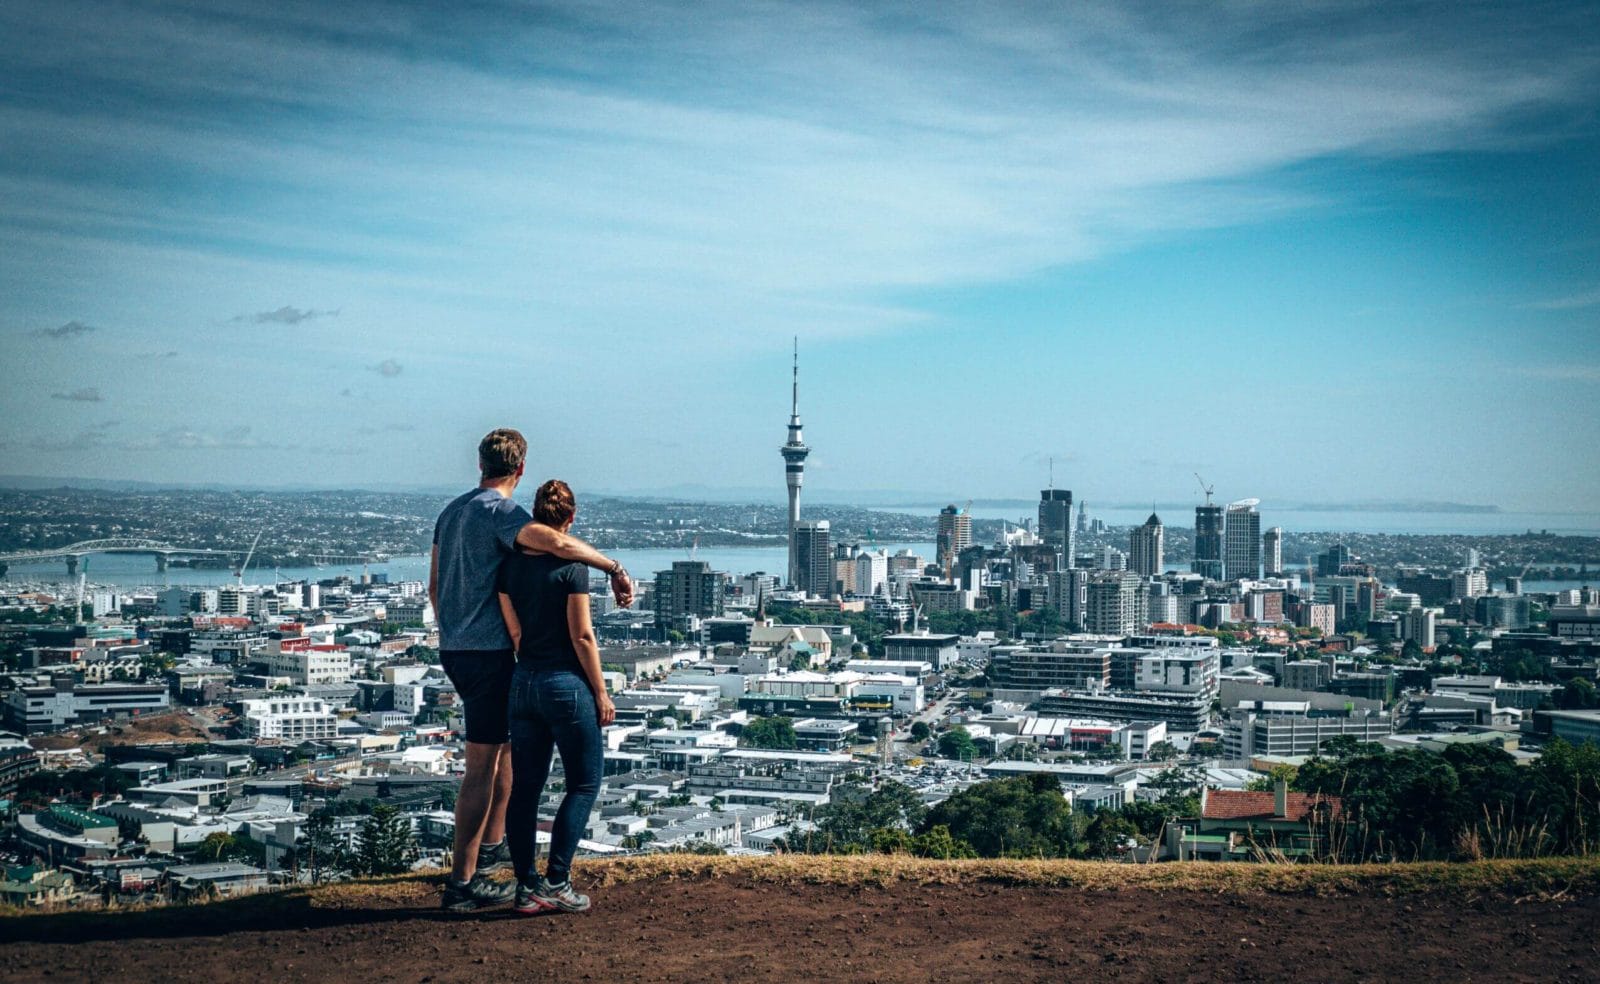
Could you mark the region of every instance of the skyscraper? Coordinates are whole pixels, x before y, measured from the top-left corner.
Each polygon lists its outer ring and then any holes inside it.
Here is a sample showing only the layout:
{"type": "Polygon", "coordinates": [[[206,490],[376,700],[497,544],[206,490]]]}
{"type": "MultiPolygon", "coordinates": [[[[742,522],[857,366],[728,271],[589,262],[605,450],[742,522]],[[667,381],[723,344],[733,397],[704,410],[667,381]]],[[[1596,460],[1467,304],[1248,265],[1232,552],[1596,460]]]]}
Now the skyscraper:
{"type": "Polygon", "coordinates": [[[1133,528],[1130,535],[1129,569],[1144,576],[1158,576],[1164,572],[1164,527],[1158,515],[1152,513],[1143,526],[1133,528]]]}
{"type": "Polygon", "coordinates": [[[655,592],[653,603],[657,628],[663,632],[675,629],[687,632],[693,620],[720,616],[724,610],[722,585],[726,575],[712,570],[709,563],[702,561],[674,561],[671,569],[657,572],[655,592]]]}
{"type": "Polygon", "coordinates": [[[947,572],[952,570],[962,550],[971,544],[971,518],[965,509],[960,509],[952,504],[942,509],[939,515],[936,539],[936,562],[942,570],[947,572]]]}
{"type": "Polygon", "coordinates": [[[1251,498],[1230,503],[1226,510],[1224,533],[1224,574],[1228,580],[1237,580],[1243,578],[1259,579],[1261,575],[1261,560],[1262,544],[1260,515],[1256,508],[1260,500],[1251,498]]]}
{"type": "Polygon", "coordinates": [[[800,587],[801,572],[798,557],[797,527],[800,521],[800,493],[803,482],[804,462],[810,451],[803,439],[801,421],[798,413],[798,351],[796,338],[794,354],[791,416],[788,426],[788,441],[780,450],[784,460],[788,497],[789,570],[788,581],[791,586],[800,587]]]}
{"type": "Polygon", "coordinates": [[[793,527],[792,546],[792,556],[796,572],[793,586],[808,595],[829,598],[833,593],[833,558],[830,546],[830,523],[826,520],[797,521],[793,527]]]}
{"type": "Polygon", "coordinates": [[[1058,568],[1065,569],[1074,565],[1075,536],[1072,524],[1072,494],[1070,490],[1049,488],[1041,491],[1039,509],[1039,535],[1042,542],[1062,558],[1058,568]]]}
{"type": "Polygon", "coordinates": [[[1266,531],[1263,537],[1263,555],[1262,559],[1264,572],[1267,576],[1275,576],[1283,574],[1282,548],[1283,532],[1281,527],[1274,526],[1266,531]]]}
{"type": "Polygon", "coordinates": [[[1223,546],[1223,510],[1221,506],[1208,503],[1196,507],[1195,530],[1191,571],[1212,580],[1223,580],[1222,550],[1223,546]]]}

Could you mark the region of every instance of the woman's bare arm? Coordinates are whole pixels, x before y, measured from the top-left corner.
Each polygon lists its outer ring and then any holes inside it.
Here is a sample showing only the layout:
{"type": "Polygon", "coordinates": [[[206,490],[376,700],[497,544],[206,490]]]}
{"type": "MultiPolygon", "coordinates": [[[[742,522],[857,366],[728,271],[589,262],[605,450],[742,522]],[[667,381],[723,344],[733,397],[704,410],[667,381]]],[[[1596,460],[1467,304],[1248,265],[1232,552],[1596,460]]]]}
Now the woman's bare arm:
{"type": "Polygon", "coordinates": [[[610,725],[615,720],[615,708],[605,688],[596,638],[592,627],[589,595],[584,592],[576,592],[568,595],[567,608],[567,619],[570,637],[577,654],[583,674],[588,681],[595,697],[599,722],[602,727],[610,725]]]}

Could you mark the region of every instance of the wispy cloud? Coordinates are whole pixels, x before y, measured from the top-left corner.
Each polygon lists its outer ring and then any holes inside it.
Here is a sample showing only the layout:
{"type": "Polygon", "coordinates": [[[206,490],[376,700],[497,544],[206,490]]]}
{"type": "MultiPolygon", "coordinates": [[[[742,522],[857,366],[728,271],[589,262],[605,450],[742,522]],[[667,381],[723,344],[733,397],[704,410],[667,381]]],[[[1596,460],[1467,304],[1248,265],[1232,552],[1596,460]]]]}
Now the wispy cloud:
{"type": "MultiPolygon", "coordinates": [[[[915,325],[921,313],[885,298],[902,289],[1005,281],[1178,233],[1322,207],[1341,190],[1311,191],[1272,177],[1303,163],[1347,156],[1396,156],[1529,138],[1502,122],[1518,112],[1591,105],[1597,60],[1584,45],[1551,45],[1584,24],[1576,10],[1549,5],[1450,18],[1441,7],[1342,9],[1335,32],[1322,5],[929,5],[893,13],[865,5],[598,2],[535,18],[492,3],[431,25],[425,37],[381,3],[261,12],[249,3],[171,9],[158,18],[92,2],[62,14],[13,15],[30,22],[1,53],[28,78],[74,60],[93,64],[93,91],[139,93],[71,106],[10,106],[3,114],[16,131],[72,160],[127,155],[134,172],[228,187],[232,196],[162,196],[101,183],[91,188],[29,186],[30,223],[100,245],[178,241],[199,254],[319,273],[360,268],[415,292],[458,292],[476,305],[509,302],[539,308],[551,321],[601,319],[617,332],[689,331],[701,346],[804,327],[810,337],[915,325]],[[262,124],[249,130],[230,125],[242,108],[262,124]],[[85,217],[83,191],[95,193],[93,217],[85,217]]],[[[234,317],[237,323],[293,325],[337,312],[289,306],[234,317]]]]}
{"type": "Polygon", "coordinates": [[[274,310],[234,316],[229,323],[276,324],[294,325],[307,321],[325,317],[334,317],[340,314],[339,310],[302,309],[287,305],[274,310]]]}
{"type": "Polygon", "coordinates": [[[402,365],[392,358],[388,358],[377,364],[369,367],[373,371],[386,378],[393,378],[398,376],[402,373],[403,369],[402,365]]]}
{"type": "Polygon", "coordinates": [[[123,447],[135,451],[247,450],[290,450],[286,446],[256,436],[250,426],[241,425],[216,432],[181,425],[166,429],[150,437],[127,442],[123,447]]]}
{"type": "Polygon", "coordinates": [[[73,320],[55,327],[43,327],[36,329],[31,333],[35,336],[63,340],[76,338],[93,333],[98,330],[95,326],[89,325],[77,320],[73,320]]]}
{"type": "Polygon", "coordinates": [[[1516,374],[1531,378],[1563,381],[1600,382],[1600,365],[1578,365],[1522,367],[1513,370],[1516,374]]]}
{"type": "Polygon", "coordinates": [[[103,398],[98,389],[94,387],[84,387],[63,392],[55,392],[50,395],[52,399],[75,402],[82,402],[97,403],[102,402],[103,398]]]}
{"type": "Polygon", "coordinates": [[[1553,311],[1575,310],[1593,307],[1600,304],[1600,289],[1551,299],[1531,302],[1523,306],[1529,309],[1553,311]]]}

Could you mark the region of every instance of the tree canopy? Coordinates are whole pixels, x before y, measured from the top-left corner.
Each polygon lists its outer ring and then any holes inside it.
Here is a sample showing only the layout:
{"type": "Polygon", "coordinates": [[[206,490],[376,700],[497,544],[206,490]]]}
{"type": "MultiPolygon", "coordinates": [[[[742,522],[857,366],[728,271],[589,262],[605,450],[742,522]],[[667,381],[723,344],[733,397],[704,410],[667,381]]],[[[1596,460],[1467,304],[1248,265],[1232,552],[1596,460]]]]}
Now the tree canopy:
{"type": "Polygon", "coordinates": [[[746,724],[740,737],[740,742],[747,747],[761,749],[793,749],[798,747],[792,721],[787,717],[776,715],[768,717],[754,717],[746,724]]]}

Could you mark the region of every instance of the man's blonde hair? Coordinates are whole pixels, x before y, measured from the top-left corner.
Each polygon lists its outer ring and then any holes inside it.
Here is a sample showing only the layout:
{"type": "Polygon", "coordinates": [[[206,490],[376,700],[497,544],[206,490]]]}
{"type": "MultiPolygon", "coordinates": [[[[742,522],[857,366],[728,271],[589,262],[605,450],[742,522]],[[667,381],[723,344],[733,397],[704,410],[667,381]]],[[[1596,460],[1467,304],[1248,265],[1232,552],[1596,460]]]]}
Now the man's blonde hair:
{"type": "Polygon", "coordinates": [[[478,451],[481,476],[483,480],[497,479],[513,475],[524,463],[527,450],[527,442],[521,433],[515,429],[501,428],[492,431],[481,440],[478,451]]]}

